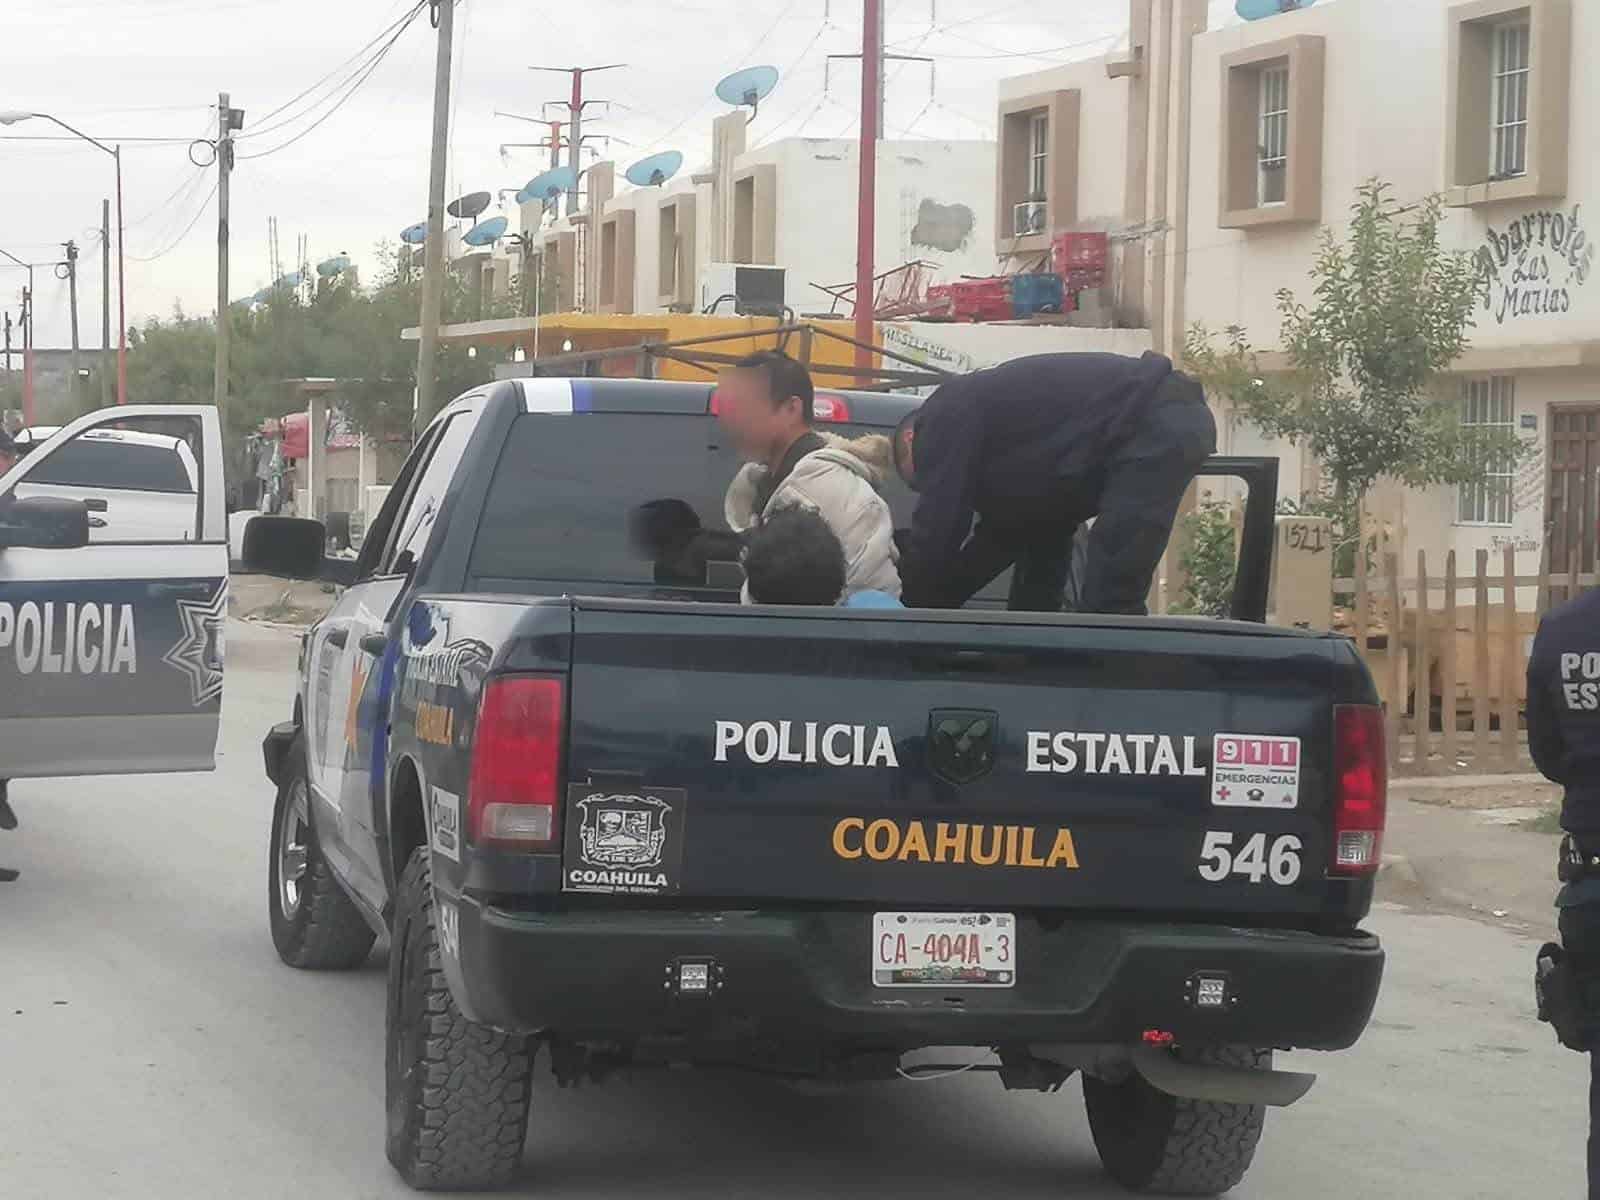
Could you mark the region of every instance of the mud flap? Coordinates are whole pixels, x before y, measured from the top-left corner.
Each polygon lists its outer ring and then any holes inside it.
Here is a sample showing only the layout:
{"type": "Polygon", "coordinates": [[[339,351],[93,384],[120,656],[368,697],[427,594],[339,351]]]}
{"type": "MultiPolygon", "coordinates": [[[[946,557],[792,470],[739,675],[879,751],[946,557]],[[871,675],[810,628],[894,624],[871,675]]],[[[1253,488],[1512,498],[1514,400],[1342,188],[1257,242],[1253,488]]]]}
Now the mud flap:
{"type": "Polygon", "coordinates": [[[1264,1070],[1185,1063],[1163,1048],[1140,1046],[1131,1050],[1131,1063],[1144,1080],[1159,1091],[1178,1097],[1206,1101],[1287,1108],[1308,1093],[1317,1078],[1315,1074],[1273,1070],[1264,1070]]]}

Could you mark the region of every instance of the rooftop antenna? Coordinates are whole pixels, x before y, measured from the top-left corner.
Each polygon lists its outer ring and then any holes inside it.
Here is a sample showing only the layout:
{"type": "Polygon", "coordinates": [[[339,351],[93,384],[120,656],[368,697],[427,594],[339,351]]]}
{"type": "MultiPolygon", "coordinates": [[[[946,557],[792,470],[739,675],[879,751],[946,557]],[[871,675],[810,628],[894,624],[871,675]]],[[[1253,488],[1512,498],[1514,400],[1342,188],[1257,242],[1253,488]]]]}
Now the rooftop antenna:
{"type": "Polygon", "coordinates": [[[465,194],[450,202],[446,207],[446,211],[452,218],[470,220],[474,220],[487,209],[492,199],[491,194],[487,191],[478,191],[465,194]]]}
{"type": "Polygon", "coordinates": [[[1316,0],[1236,0],[1235,9],[1238,16],[1247,21],[1258,20],[1309,7],[1316,0]]]}
{"type": "Polygon", "coordinates": [[[647,156],[628,167],[624,173],[625,180],[638,187],[661,186],[681,169],[685,157],[679,150],[669,150],[647,156]]]}
{"type": "Polygon", "coordinates": [[[530,179],[516,195],[515,199],[519,205],[529,203],[536,199],[543,201],[547,208],[564,193],[574,193],[577,188],[577,173],[572,166],[567,165],[550,169],[530,179]]]}
{"type": "Polygon", "coordinates": [[[759,65],[741,69],[726,76],[717,83],[714,90],[717,97],[729,105],[750,107],[750,114],[746,121],[753,121],[760,103],[776,86],[780,77],[777,68],[769,65],[759,65]]]}
{"type": "Polygon", "coordinates": [[[498,215],[472,226],[461,238],[464,243],[474,247],[491,245],[505,234],[508,224],[507,217],[498,215]]]}

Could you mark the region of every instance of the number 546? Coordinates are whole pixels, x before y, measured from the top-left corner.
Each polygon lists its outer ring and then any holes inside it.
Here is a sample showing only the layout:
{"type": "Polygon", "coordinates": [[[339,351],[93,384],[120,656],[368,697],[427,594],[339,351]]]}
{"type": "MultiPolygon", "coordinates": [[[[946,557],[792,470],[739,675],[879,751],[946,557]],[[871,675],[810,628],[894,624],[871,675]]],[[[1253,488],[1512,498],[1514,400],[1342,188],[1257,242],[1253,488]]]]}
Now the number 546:
{"type": "Polygon", "coordinates": [[[1205,836],[1200,856],[1199,873],[1207,882],[1220,882],[1231,876],[1243,876],[1253,883],[1260,883],[1266,877],[1279,886],[1293,885],[1300,878],[1302,841],[1299,837],[1291,835],[1280,836],[1272,841],[1269,848],[1267,835],[1260,833],[1248,836],[1236,850],[1234,844],[1235,834],[1230,831],[1208,831],[1205,836]]]}

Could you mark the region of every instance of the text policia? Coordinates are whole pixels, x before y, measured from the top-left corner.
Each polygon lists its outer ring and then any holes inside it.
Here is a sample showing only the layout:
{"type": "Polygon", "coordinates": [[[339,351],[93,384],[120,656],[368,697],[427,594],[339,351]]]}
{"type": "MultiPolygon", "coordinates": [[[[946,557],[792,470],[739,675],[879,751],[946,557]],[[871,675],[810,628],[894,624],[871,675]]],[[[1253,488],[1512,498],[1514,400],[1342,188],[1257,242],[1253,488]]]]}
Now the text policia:
{"type": "Polygon", "coordinates": [[[138,670],[133,604],[25,602],[19,605],[0,601],[0,662],[8,651],[19,674],[134,674],[138,670]]]}

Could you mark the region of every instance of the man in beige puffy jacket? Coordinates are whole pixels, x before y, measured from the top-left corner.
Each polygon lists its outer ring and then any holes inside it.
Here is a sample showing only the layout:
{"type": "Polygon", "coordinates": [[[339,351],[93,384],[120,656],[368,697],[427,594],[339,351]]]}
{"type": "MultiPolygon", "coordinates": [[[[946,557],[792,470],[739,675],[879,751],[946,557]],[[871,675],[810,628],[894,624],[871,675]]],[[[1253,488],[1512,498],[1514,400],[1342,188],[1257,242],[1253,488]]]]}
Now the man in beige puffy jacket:
{"type": "Polygon", "coordinates": [[[899,596],[900,585],[890,509],[876,489],[892,466],[889,440],[880,436],[851,439],[817,432],[813,427],[814,387],[805,366],[779,351],[761,351],[740,361],[722,375],[717,385],[718,419],[750,462],[734,477],[725,498],[725,516],[731,529],[741,533],[755,529],[769,514],[793,505],[818,512],[844,547],[846,562],[845,596],[868,589],[899,596]]]}

